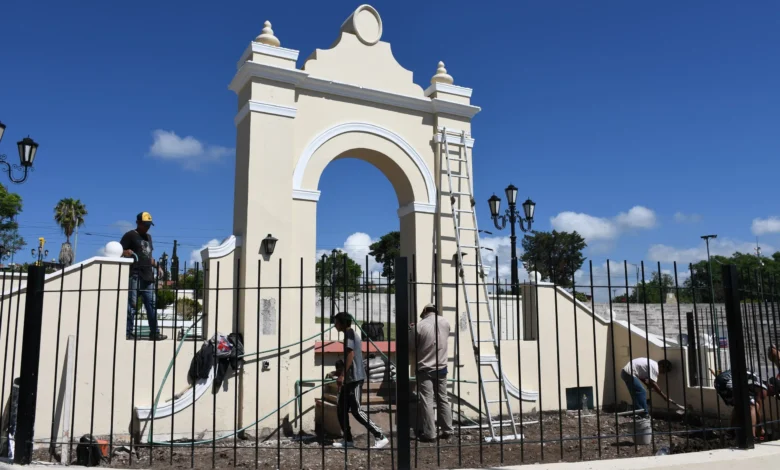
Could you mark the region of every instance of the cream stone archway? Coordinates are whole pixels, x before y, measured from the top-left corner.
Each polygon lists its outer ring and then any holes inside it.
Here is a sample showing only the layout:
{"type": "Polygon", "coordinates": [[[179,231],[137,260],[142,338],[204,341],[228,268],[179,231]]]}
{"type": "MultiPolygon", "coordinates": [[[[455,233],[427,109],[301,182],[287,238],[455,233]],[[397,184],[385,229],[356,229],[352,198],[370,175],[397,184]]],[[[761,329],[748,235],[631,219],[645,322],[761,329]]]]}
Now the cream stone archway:
{"type": "MultiPolygon", "coordinates": [[[[315,285],[316,226],[320,176],[328,164],[335,159],[351,157],[362,159],[378,167],[393,185],[398,201],[402,256],[416,257],[417,300],[424,303],[432,300],[434,273],[449,269],[455,249],[452,221],[442,225],[439,209],[443,200],[449,205],[450,194],[439,191],[442,174],[437,136],[441,127],[453,130],[453,136],[464,132],[471,147],[470,120],[480,109],[470,104],[471,89],[456,86],[441,62],[425,90],[414,82],[412,74],[395,60],[389,44],[380,40],[384,26],[378,13],[372,6],[361,5],[345,21],[334,44],[328,49],[317,49],[297,68],[298,51],[282,47],[283,42],[268,22],[242,56],[230,87],[238,96],[235,193],[233,238],[228,239],[222,248],[203,251],[209,267],[208,282],[214,288],[216,266],[222,280],[241,288],[233,299],[220,298],[220,312],[231,309],[237,313],[231,318],[220,318],[218,327],[228,331],[236,322],[245,334],[245,344],[255,344],[258,330],[264,343],[281,332],[283,344],[294,343],[302,326],[305,335],[320,330],[313,320],[316,289],[308,289],[301,295],[286,295],[271,286],[315,285]],[[262,240],[270,233],[279,240],[271,257],[261,251],[262,240]],[[298,315],[289,315],[285,312],[303,312],[303,326],[298,315]],[[272,325],[262,318],[276,318],[272,325]],[[263,312],[257,316],[258,304],[263,312]]],[[[299,372],[297,360],[284,365],[281,380],[283,397],[289,397],[299,372]]],[[[254,400],[245,401],[242,416],[254,416],[254,400]]],[[[241,390],[254,395],[254,377],[241,390]]],[[[304,374],[316,364],[311,356],[304,362],[304,374]]],[[[456,304],[453,290],[441,304],[456,304]]],[[[275,403],[275,396],[267,396],[264,402],[275,403]]],[[[457,321],[453,308],[451,321],[457,321]]],[[[214,299],[207,299],[209,309],[214,299]]]]}
{"type": "MultiPolygon", "coordinates": [[[[348,133],[369,134],[386,140],[398,147],[412,162],[418,171],[425,189],[425,194],[414,194],[413,186],[409,180],[409,187],[396,188],[399,199],[399,217],[409,212],[422,212],[435,213],[437,189],[432,172],[424,160],[410,144],[393,131],[374,124],[362,122],[350,122],[336,125],[317,136],[306,148],[297,163],[293,175],[293,198],[297,199],[318,201],[319,197],[319,191],[305,188],[304,178],[307,170],[316,151],[331,140],[348,133]],[[411,196],[411,201],[404,200],[411,196]]],[[[383,162],[371,161],[393,181],[397,177],[391,169],[385,170],[383,162]]],[[[403,174],[409,179],[417,180],[417,175],[403,174]]],[[[404,170],[396,165],[397,172],[404,170]]],[[[388,163],[395,163],[394,159],[390,158],[388,163]]],[[[419,191],[420,183],[416,185],[419,191]]]]}

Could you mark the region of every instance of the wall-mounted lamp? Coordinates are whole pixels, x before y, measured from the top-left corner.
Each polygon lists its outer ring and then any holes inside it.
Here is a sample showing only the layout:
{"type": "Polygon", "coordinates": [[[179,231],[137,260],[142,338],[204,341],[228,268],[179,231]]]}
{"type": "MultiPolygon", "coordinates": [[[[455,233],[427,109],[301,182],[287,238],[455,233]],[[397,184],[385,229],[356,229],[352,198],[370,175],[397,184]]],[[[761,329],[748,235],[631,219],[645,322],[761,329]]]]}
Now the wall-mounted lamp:
{"type": "Polygon", "coordinates": [[[278,239],[273,237],[270,233],[262,242],[262,247],[265,253],[270,256],[274,253],[276,244],[278,239]]]}

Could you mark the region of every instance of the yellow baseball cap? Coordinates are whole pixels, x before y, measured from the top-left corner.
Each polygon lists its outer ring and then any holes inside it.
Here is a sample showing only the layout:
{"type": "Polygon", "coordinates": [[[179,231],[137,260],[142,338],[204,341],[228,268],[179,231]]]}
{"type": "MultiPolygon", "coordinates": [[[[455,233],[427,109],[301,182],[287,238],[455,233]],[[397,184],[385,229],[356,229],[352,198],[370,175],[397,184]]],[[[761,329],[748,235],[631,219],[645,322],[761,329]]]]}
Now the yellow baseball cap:
{"type": "Polygon", "coordinates": [[[150,213],[146,212],[142,212],[137,215],[137,222],[140,223],[145,223],[149,225],[154,225],[152,217],[150,213]]]}

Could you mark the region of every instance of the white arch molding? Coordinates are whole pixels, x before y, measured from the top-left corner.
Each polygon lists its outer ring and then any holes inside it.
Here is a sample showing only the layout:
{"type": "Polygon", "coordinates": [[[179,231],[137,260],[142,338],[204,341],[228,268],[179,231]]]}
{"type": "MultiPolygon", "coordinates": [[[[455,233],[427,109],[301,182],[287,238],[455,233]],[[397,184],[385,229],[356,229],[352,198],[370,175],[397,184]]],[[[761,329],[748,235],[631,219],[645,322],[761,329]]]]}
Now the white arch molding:
{"type": "Polygon", "coordinates": [[[302,187],[306,169],[314,153],[323,145],[330,140],[340,135],[352,132],[361,132],[375,135],[383,138],[395,144],[413,161],[425,183],[428,201],[414,201],[398,209],[399,218],[412,212],[435,213],[437,192],[434,178],[430,169],[424,160],[414,148],[400,136],[389,129],[373,124],[365,122],[350,122],[336,125],[321,133],[308,144],[299,158],[293,173],[293,186],[292,197],[299,200],[318,201],[320,196],[320,190],[308,189],[302,187]]]}

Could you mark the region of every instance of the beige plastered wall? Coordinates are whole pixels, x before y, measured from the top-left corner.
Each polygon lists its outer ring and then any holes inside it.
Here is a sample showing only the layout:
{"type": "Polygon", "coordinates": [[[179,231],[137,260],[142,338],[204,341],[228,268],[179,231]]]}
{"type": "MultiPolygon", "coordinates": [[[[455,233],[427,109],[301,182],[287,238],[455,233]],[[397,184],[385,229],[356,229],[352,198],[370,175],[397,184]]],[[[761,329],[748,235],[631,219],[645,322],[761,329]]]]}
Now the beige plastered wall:
{"type": "MultiPolygon", "coordinates": [[[[62,373],[65,367],[68,336],[75,337],[73,405],[70,416],[61,416],[57,421],[61,430],[66,420],[71,423],[72,435],[77,437],[90,432],[96,435],[106,435],[112,432],[120,439],[129,435],[134,406],[150,406],[174,354],[175,341],[129,341],[125,339],[129,263],[123,259],[93,258],[60,272],[47,275],[45,285],[35,430],[35,440],[48,440],[51,436],[55,407],[61,400],[62,373]]],[[[8,401],[13,377],[18,377],[20,373],[26,291],[24,287],[1,297],[2,325],[0,347],[4,350],[2,396],[4,406],[8,401]]],[[[207,393],[196,405],[194,428],[197,436],[209,435],[215,428],[212,416],[216,416],[217,434],[233,429],[236,380],[231,378],[216,396],[207,393]]],[[[202,342],[186,342],[162,391],[162,401],[187,388],[186,376],[194,351],[200,348],[202,342]]],[[[163,440],[170,438],[172,429],[175,437],[190,437],[193,429],[192,408],[169,419],[157,419],[154,425],[154,435],[163,440]]],[[[142,427],[145,442],[148,428],[142,427]]],[[[213,319],[206,319],[212,321],[208,329],[214,330],[213,319]]]]}

